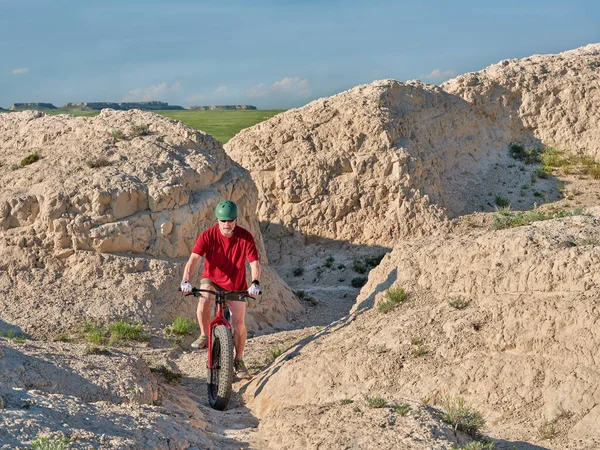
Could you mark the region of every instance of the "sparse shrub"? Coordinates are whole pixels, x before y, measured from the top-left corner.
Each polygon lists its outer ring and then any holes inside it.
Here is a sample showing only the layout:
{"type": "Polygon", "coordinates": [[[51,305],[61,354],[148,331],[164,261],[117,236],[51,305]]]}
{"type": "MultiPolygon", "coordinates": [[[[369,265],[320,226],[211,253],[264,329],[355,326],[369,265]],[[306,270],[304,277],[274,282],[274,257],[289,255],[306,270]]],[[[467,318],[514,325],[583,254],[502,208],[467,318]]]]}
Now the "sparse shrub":
{"type": "Polygon", "coordinates": [[[111,165],[111,162],[107,159],[103,157],[99,157],[101,158],[86,160],[86,165],[90,168],[97,168],[106,167],[111,165]]]}
{"type": "Polygon", "coordinates": [[[498,207],[503,208],[510,206],[510,202],[508,198],[501,196],[496,196],[495,199],[495,203],[498,207]]]}
{"type": "Polygon", "coordinates": [[[173,371],[167,366],[163,364],[156,367],[152,367],[150,368],[153,373],[158,373],[162,374],[167,382],[172,383],[172,382],[180,380],[183,376],[181,374],[173,371]]]}
{"type": "Polygon", "coordinates": [[[92,322],[86,322],[83,326],[83,330],[86,336],[87,340],[91,343],[96,345],[100,345],[103,343],[105,332],[103,328],[99,324],[92,322]]]}
{"type": "Polygon", "coordinates": [[[413,357],[417,358],[420,357],[425,356],[429,352],[427,348],[423,345],[418,345],[413,348],[411,354],[412,352],[413,357]]]}
{"type": "Polygon", "coordinates": [[[365,399],[369,407],[374,408],[382,408],[386,406],[386,402],[385,399],[379,396],[371,397],[365,396],[365,399]]]}
{"type": "Polygon", "coordinates": [[[120,140],[125,139],[125,135],[123,131],[119,129],[115,130],[114,129],[111,133],[111,136],[117,140],[120,140]]]}
{"type": "Polygon", "coordinates": [[[540,159],[544,167],[548,169],[556,168],[565,166],[569,164],[569,159],[562,156],[555,148],[551,147],[546,147],[540,155],[540,159]]]}
{"type": "Polygon", "coordinates": [[[110,356],[111,352],[107,349],[98,347],[87,347],[84,352],[86,354],[91,355],[95,355],[110,356]]]}
{"type": "Polygon", "coordinates": [[[324,266],[328,268],[332,268],[333,266],[333,262],[336,260],[331,256],[329,256],[326,260],[324,264],[324,266]]]}
{"type": "Polygon", "coordinates": [[[347,405],[353,403],[353,400],[346,398],[345,398],[340,401],[341,405],[347,405]]]}
{"type": "Polygon", "coordinates": [[[18,164],[12,164],[10,167],[11,172],[12,171],[15,171],[21,168],[22,166],[18,164]]]}
{"type": "Polygon", "coordinates": [[[63,436],[53,435],[48,436],[43,436],[37,437],[32,441],[31,446],[31,450],[67,450],[70,446],[71,442],[69,438],[63,436]]]}
{"type": "Polygon", "coordinates": [[[442,420],[454,427],[455,435],[457,430],[466,433],[471,436],[475,437],[480,435],[485,426],[485,421],[482,415],[476,410],[470,407],[466,406],[464,399],[460,397],[454,398],[446,397],[443,404],[443,409],[442,420]]]}
{"type": "Polygon", "coordinates": [[[366,273],[367,269],[367,267],[366,262],[362,259],[355,259],[353,262],[353,270],[358,273],[362,274],[366,273]]]}
{"type": "Polygon", "coordinates": [[[339,264],[338,266],[338,270],[345,270],[346,266],[343,264],[339,264]]]}
{"type": "Polygon", "coordinates": [[[73,340],[68,333],[59,333],[55,336],[54,341],[58,342],[62,342],[69,343],[73,342],[73,340]]]}
{"type": "Polygon", "coordinates": [[[385,255],[385,253],[378,255],[373,255],[365,257],[365,263],[371,268],[378,266],[381,262],[385,255]]]}
{"type": "Polygon", "coordinates": [[[164,330],[169,334],[184,335],[190,334],[196,327],[195,322],[189,319],[180,317],[178,315],[171,325],[166,326],[164,330]]]}
{"type": "Polygon", "coordinates": [[[509,209],[498,211],[494,214],[491,227],[494,229],[499,229],[515,227],[526,225],[536,221],[540,221],[566,217],[579,215],[583,215],[583,210],[578,208],[570,211],[562,211],[548,212],[548,213],[541,211],[535,206],[534,209],[527,211],[523,211],[513,212],[509,209]]]}
{"type": "Polygon", "coordinates": [[[39,160],[39,156],[37,152],[29,155],[21,161],[20,165],[23,167],[31,164],[38,161],[39,160]]]}
{"type": "Polygon", "coordinates": [[[368,279],[365,277],[356,277],[351,280],[351,286],[355,288],[359,288],[363,287],[366,283],[368,279]]]}
{"type": "Polygon", "coordinates": [[[295,267],[292,272],[294,276],[300,276],[304,274],[304,268],[302,267],[295,267]]]}
{"type": "Polygon", "coordinates": [[[544,422],[538,429],[538,433],[540,440],[548,440],[553,438],[557,436],[558,432],[554,420],[549,422],[544,422]]]}
{"type": "Polygon", "coordinates": [[[600,163],[597,163],[593,158],[589,157],[580,157],[580,161],[583,167],[582,171],[583,174],[591,176],[594,179],[600,179],[600,163]]]}
{"type": "Polygon", "coordinates": [[[144,136],[149,134],[149,126],[144,124],[142,125],[134,125],[132,128],[132,136],[135,137],[144,136]]]}
{"type": "Polygon", "coordinates": [[[273,361],[278,357],[285,351],[285,347],[277,345],[278,346],[270,346],[268,349],[267,353],[266,362],[269,363],[273,361]]]}
{"type": "Polygon", "coordinates": [[[390,287],[386,292],[386,296],[387,300],[379,305],[378,306],[378,311],[383,313],[387,313],[406,301],[407,295],[402,287],[396,286],[394,287],[390,287]]]}
{"type": "Polygon", "coordinates": [[[486,440],[482,440],[480,441],[473,441],[463,445],[459,447],[453,444],[451,448],[453,450],[495,450],[495,442],[486,440]]]}
{"type": "Polygon", "coordinates": [[[394,407],[394,412],[404,417],[405,416],[410,412],[410,405],[403,403],[402,404],[396,405],[394,407]]]}
{"type": "Polygon", "coordinates": [[[300,300],[304,300],[306,295],[305,292],[306,291],[300,290],[296,291],[293,291],[293,292],[300,300]]]}
{"type": "Polygon", "coordinates": [[[316,277],[317,281],[322,275],[324,271],[325,270],[321,267],[318,267],[316,270],[316,277]]]}
{"type": "Polygon", "coordinates": [[[458,310],[462,310],[466,308],[470,304],[470,300],[467,299],[463,297],[459,297],[450,301],[449,300],[449,305],[453,308],[458,310]]]}
{"type": "Polygon", "coordinates": [[[538,166],[537,168],[536,166],[535,172],[538,178],[542,179],[546,179],[549,177],[550,173],[548,169],[546,167],[542,166],[538,166]]]}

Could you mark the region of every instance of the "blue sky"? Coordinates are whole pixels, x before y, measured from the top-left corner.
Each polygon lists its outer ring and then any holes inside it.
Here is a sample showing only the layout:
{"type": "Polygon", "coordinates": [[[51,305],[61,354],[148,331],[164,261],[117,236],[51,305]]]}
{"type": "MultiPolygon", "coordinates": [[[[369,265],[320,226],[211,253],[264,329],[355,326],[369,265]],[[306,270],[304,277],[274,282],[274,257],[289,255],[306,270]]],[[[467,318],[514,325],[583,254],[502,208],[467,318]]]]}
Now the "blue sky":
{"type": "Polygon", "coordinates": [[[70,101],[126,101],[159,100],[183,106],[221,104],[251,104],[263,109],[297,107],[317,98],[332,95],[357,85],[388,77],[403,81],[415,79],[437,84],[461,74],[482,69],[503,59],[521,58],[535,54],[560,52],[600,41],[600,1],[457,1],[247,0],[234,1],[172,0],[86,0],[0,0],[0,107],[8,108],[13,102],[50,102],[58,106],[70,101]]]}

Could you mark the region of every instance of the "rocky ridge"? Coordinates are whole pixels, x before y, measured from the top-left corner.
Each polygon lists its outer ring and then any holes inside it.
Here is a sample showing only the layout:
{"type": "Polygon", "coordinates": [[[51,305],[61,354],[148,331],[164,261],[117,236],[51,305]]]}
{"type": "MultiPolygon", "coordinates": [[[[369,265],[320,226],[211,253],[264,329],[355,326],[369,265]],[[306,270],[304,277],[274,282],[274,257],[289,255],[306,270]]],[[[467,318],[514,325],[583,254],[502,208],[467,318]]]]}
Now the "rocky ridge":
{"type": "Polygon", "coordinates": [[[157,325],[171,321],[176,314],[194,317],[195,303],[176,293],[183,266],[199,233],[215,223],[214,208],[223,197],[239,202],[242,213],[240,223],[254,233],[265,264],[265,284],[269,286],[272,297],[266,297],[250,315],[250,328],[257,329],[285,324],[285,314],[298,308],[297,300],[266,262],[264,247],[253,211],[257,195],[247,172],[228,158],[217,141],[176,121],[140,111],[120,112],[104,109],[98,117],[47,116],[37,112],[16,113],[0,117],[0,144],[4,150],[0,181],[0,246],[3,256],[0,284],[3,319],[34,335],[70,329],[85,318],[104,322],[121,318],[157,325]],[[26,166],[19,162],[35,154],[40,159],[26,166]]]}

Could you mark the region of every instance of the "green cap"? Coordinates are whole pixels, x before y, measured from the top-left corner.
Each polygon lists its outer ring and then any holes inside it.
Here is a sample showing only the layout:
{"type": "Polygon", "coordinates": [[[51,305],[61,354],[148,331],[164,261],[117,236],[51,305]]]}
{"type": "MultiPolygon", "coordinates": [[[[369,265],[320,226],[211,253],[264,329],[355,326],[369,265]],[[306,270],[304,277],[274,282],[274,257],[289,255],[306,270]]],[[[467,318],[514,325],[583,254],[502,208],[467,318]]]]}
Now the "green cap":
{"type": "Polygon", "coordinates": [[[225,200],[218,203],[215,210],[215,214],[218,220],[233,220],[237,219],[238,212],[237,211],[237,206],[233,201],[225,200]]]}

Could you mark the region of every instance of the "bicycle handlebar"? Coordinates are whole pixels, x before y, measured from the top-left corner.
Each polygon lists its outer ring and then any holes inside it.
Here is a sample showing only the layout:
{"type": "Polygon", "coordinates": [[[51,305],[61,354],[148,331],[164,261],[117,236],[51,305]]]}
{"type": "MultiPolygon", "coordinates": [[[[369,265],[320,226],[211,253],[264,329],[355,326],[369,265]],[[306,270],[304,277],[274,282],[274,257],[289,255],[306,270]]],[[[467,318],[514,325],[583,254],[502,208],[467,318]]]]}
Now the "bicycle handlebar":
{"type": "MultiPolygon", "coordinates": [[[[239,299],[228,299],[234,301],[244,301],[245,297],[255,298],[249,294],[247,290],[235,291],[230,291],[216,290],[218,289],[213,290],[201,289],[193,287],[191,293],[187,293],[183,295],[192,295],[196,297],[200,296],[202,292],[204,292],[216,295],[218,297],[220,294],[223,298],[229,294],[234,294],[239,296],[239,299]]],[[[259,295],[261,295],[263,291],[259,291],[259,295]]],[[[181,292],[181,287],[177,289],[181,292]]]]}

